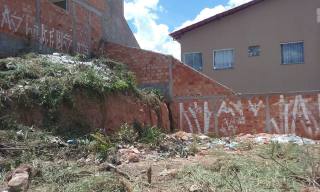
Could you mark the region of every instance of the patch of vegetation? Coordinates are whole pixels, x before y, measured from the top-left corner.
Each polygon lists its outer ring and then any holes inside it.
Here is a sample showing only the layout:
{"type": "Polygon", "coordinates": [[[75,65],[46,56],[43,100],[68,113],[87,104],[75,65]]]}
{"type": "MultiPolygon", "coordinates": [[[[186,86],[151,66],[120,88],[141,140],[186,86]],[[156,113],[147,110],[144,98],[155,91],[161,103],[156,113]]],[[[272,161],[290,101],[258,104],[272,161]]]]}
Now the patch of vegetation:
{"type": "Polygon", "coordinates": [[[124,187],[119,183],[117,179],[112,173],[102,172],[98,172],[92,167],[82,167],[75,164],[64,162],[60,164],[56,164],[48,162],[41,162],[45,165],[39,165],[38,169],[40,174],[33,178],[31,186],[33,191],[39,191],[37,190],[64,192],[62,191],[73,192],[85,192],[89,191],[110,192],[125,192],[124,187]]]}
{"type": "Polygon", "coordinates": [[[93,134],[91,134],[91,136],[93,139],[93,140],[90,144],[90,148],[92,152],[93,152],[97,155],[98,159],[103,160],[104,160],[107,158],[109,150],[113,147],[115,146],[115,144],[111,142],[110,138],[106,136],[103,133],[97,132],[93,134]]]}
{"type": "Polygon", "coordinates": [[[142,126],[138,123],[136,121],[133,125],[133,129],[138,133],[138,141],[144,143],[154,145],[160,144],[158,143],[163,139],[165,135],[163,134],[159,128],[152,126],[142,126]]]}
{"type": "Polygon", "coordinates": [[[164,137],[165,136],[159,128],[151,126],[143,126],[137,122],[136,122],[131,126],[126,123],[121,126],[118,132],[116,132],[112,140],[114,143],[127,144],[132,144],[136,142],[139,142],[152,145],[157,145],[164,137]]]}
{"type": "Polygon", "coordinates": [[[120,192],[125,191],[123,186],[118,180],[117,176],[110,172],[99,171],[94,164],[80,164],[75,162],[81,158],[88,158],[89,154],[93,155],[93,151],[89,151],[91,146],[104,146],[93,149],[101,152],[108,147],[102,145],[106,145],[104,136],[97,134],[93,137],[84,138],[75,145],[68,145],[58,137],[53,136],[49,133],[26,127],[20,131],[12,130],[0,130],[0,144],[17,150],[0,150],[0,185],[2,185],[6,173],[22,164],[31,164],[34,168],[30,186],[31,187],[30,191],[41,191],[55,192],[74,191],[85,192],[90,191],[113,192],[120,192]]]}
{"type": "Polygon", "coordinates": [[[115,134],[116,142],[127,144],[132,144],[137,141],[139,136],[137,132],[133,127],[126,123],[122,125],[117,133],[115,134]]]}
{"type": "Polygon", "coordinates": [[[118,182],[118,180],[111,175],[109,174],[101,174],[103,175],[87,177],[79,180],[64,187],[64,191],[73,192],[86,192],[90,191],[109,192],[126,192],[126,190],[124,186],[118,182]]]}
{"type": "Polygon", "coordinates": [[[50,108],[53,108],[60,104],[64,101],[69,100],[72,92],[75,88],[80,88],[90,90],[99,95],[106,94],[112,92],[135,91],[136,87],[135,81],[133,75],[127,70],[125,66],[107,59],[96,59],[89,62],[81,62],[75,61],[72,63],[64,63],[43,56],[33,57],[25,56],[30,59],[18,58],[9,58],[0,60],[0,86],[5,92],[9,93],[23,105],[36,104],[50,108]]]}
{"type": "Polygon", "coordinates": [[[14,111],[11,106],[21,108],[25,111],[29,110],[34,107],[40,107],[44,114],[43,125],[47,130],[56,134],[64,134],[68,133],[67,137],[71,136],[75,137],[89,133],[78,129],[90,130],[83,118],[72,118],[67,126],[60,124],[61,114],[58,107],[65,106],[72,108],[74,103],[74,97],[80,92],[87,94],[89,98],[95,98],[102,101],[110,94],[131,94],[135,96],[157,110],[160,103],[159,96],[152,91],[139,90],[136,85],[136,81],[134,75],[129,71],[125,65],[105,58],[92,59],[79,55],[74,57],[66,56],[39,55],[31,53],[20,57],[12,58],[0,59],[0,129],[8,129],[12,128],[9,121],[2,119],[1,115],[11,115],[10,119],[16,119],[11,112],[14,111]]]}
{"type": "MultiPolygon", "coordinates": [[[[271,144],[266,147],[265,145],[254,151],[253,154],[243,155],[235,155],[218,150],[212,154],[216,156],[218,160],[208,165],[204,165],[188,166],[179,174],[178,179],[185,183],[190,183],[199,185],[203,191],[271,191],[300,191],[303,185],[308,185],[305,181],[301,182],[301,178],[309,178],[311,177],[310,173],[312,169],[312,165],[316,162],[320,162],[320,155],[312,152],[312,157],[306,156],[306,146],[300,146],[292,144],[285,145],[275,144],[271,144]]],[[[309,184],[312,185],[311,181],[309,184]]]]}

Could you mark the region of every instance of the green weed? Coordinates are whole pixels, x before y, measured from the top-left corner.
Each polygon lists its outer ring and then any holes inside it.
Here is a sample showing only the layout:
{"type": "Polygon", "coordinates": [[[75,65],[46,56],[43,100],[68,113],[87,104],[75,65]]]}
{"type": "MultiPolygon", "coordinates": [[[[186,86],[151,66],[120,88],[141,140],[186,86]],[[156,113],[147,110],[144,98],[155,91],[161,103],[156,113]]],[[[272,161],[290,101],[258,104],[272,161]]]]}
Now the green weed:
{"type": "Polygon", "coordinates": [[[151,144],[159,144],[159,142],[163,139],[164,135],[159,128],[155,127],[145,127],[142,132],[140,132],[139,140],[144,143],[151,144]]]}
{"type": "Polygon", "coordinates": [[[134,130],[134,128],[126,123],[122,125],[119,130],[115,135],[117,143],[118,142],[128,144],[132,144],[137,141],[138,137],[138,134],[136,130],[134,130]]]}

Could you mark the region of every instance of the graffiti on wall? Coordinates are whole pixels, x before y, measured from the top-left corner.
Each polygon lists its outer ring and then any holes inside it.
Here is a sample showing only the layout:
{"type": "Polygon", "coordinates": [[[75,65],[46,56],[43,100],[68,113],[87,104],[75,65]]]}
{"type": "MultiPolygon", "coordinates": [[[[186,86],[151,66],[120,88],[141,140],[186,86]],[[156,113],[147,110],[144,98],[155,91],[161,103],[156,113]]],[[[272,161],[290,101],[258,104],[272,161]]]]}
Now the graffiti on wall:
{"type": "MultiPolygon", "coordinates": [[[[315,101],[312,97],[305,98],[301,95],[297,95],[286,99],[284,95],[280,95],[277,102],[270,104],[267,97],[266,101],[259,99],[254,101],[251,99],[240,99],[235,102],[234,101],[224,100],[217,101],[212,103],[211,108],[209,105],[209,101],[187,103],[179,103],[180,121],[180,126],[187,126],[187,131],[194,133],[202,133],[207,134],[210,132],[217,130],[222,133],[228,135],[228,133],[236,133],[240,126],[245,126],[262,118],[264,120],[258,123],[264,123],[265,130],[269,127],[268,131],[276,133],[296,134],[299,128],[308,135],[320,135],[320,93],[315,101]]],[[[182,129],[185,127],[179,127],[182,129]]]]}
{"type": "Polygon", "coordinates": [[[311,98],[305,98],[301,95],[294,96],[294,99],[289,100],[286,102],[283,95],[280,95],[279,102],[274,104],[279,107],[279,118],[280,116],[278,123],[275,118],[276,117],[272,117],[270,121],[272,126],[270,127],[274,129],[274,132],[279,133],[292,134],[296,134],[297,128],[302,127],[304,131],[307,135],[319,135],[320,133],[319,121],[320,117],[320,95],[318,93],[317,102],[313,102],[311,98]],[[318,116],[316,113],[317,110],[318,116]]]}
{"type": "Polygon", "coordinates": [[[22,23],[23,19],[22,17],[18,16],[17,15],[15,12],[12,13],[7,5],[4,5],[4,9],[1,15],[2,15],[1,24],[1,28],[4,28],[6,26],[8,27],[10,31],[12,31],[17,32],[19,29],[22,23]]]}
{"type": "MultiPolygon", "coordinates": [[[[31,9],[23,9],[23,12],[20,16],[16,11],[12,11],[8,5],[4,4],[0,16],[0,28],[8,30],[14,33],[20,32],[25,33],[26,36],[36,40],[40,45],[48,47],[53,48],[59,51],[63,51],[67,52],[71,51],[73,40],[71,34],[62,30],[51,27],[43,23],[39,24],[35,23],[35,18],[32,14],[27,11],[31,9]]],[[[76,51],[85,54],[89,54],[89,47],[86,43],[77,42],[77,46],[76,51]]]]}

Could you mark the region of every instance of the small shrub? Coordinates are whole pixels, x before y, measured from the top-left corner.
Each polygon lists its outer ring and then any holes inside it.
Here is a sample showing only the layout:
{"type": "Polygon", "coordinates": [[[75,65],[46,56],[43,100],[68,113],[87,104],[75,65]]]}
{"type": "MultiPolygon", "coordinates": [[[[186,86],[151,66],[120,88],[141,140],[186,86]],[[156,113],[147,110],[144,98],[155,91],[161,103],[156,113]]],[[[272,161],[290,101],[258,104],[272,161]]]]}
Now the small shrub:
{"type": "Polygon", "coordinates": [[[130,86],[126,81],[122,80],[116,80],[112,85],[112,90],[115,91],[122,91],[126,90],[130,88],[130,86]]]}
{"type": "Polygon", "coordinates": [[[138,140],[138,133],[130,126],[126,123],[121,126],[119,131],[117,132],[115,136],[116,136],[116,140],[121,143],[131,144],[138,140]]]}
{"type": "Polygon", "coordinates": [[[164,135],[159,128],[155,127],[145,127],[140,136],[140,141],[144,143],[151,144],[159,144],[159,143],[164,137],[164,135]]]}
{"type": "Polygon", "coordinates": [[[97,155],[99,159],[104,160],[107,158],[108,153],[109,149],[113,147],[113,145],[108,137],[103,134],[99,132],[95,132],[97,133],[91,134],[92,139],[93,137],[92,148],[97,155]]]}

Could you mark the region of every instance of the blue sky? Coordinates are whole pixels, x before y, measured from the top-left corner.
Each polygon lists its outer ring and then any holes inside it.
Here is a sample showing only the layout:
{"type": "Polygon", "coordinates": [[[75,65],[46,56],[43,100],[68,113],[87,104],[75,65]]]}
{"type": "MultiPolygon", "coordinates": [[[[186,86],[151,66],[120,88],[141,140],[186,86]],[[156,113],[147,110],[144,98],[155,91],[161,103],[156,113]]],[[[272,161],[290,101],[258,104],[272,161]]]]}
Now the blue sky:
{"type": "Polygon", "coordinates": [[[172,55],[180,60],[180,44],[172,39],[169,35],[170,32],[187,26],[237,6],[238,6],[251,0],[125,0],[125,16],[135,36],[141,47],[141,48],[158,52],[172,55]]]}
{"type": "Polygon", "coordinates": [[[160,3],[164,10],[163,12],[159,13],[159,21],[160,23],[164,23],[168,25],[170,30],[172,30],[176,27],[181,25],[181,24],[187,20],[191,20],[197,16],[200,12],[202,10],[207,7],[214,7],[214,6],[227,3],[227,0],[160,0],[160,3]]]}

